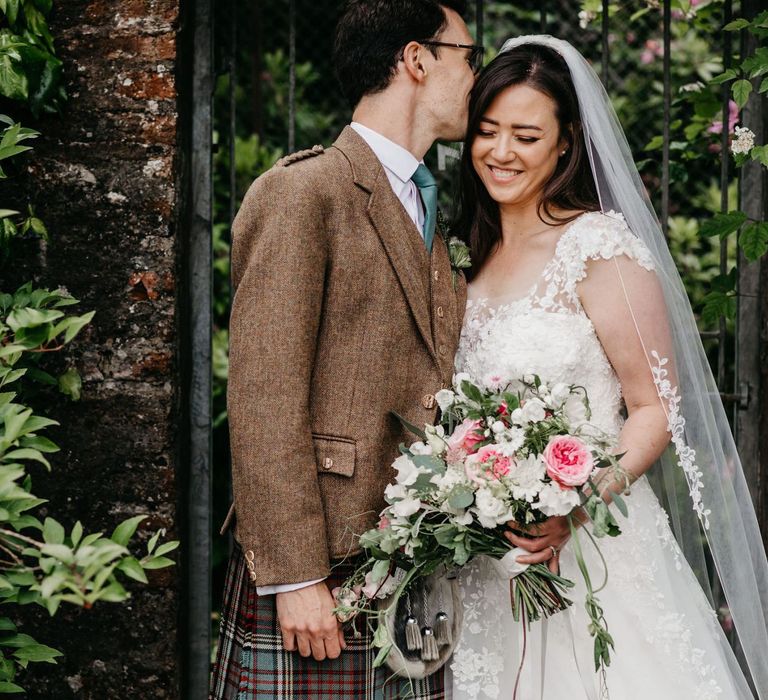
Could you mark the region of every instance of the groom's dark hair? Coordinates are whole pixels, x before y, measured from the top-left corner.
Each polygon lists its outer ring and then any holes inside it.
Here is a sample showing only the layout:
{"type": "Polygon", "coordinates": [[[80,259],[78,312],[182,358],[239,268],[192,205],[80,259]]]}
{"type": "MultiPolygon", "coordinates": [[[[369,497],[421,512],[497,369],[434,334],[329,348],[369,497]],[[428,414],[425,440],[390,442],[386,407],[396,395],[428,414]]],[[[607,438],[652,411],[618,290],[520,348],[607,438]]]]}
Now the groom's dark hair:
{"type": "MultiPolygon", "coordinates": [[[[334,61],[335,71],[345,96],[354,108],[364,95],[377,93],[388,87],[396,72],[403,48],[411,41],[421,42],[437,38],[447,25],[447,17],[443,8],[449,8],[461,15],[466,11],[466,0],[349,0],[337,25],[334,48],[334,61]]],[[[436,56],[438,47],[427,47],[436,56]]]]}

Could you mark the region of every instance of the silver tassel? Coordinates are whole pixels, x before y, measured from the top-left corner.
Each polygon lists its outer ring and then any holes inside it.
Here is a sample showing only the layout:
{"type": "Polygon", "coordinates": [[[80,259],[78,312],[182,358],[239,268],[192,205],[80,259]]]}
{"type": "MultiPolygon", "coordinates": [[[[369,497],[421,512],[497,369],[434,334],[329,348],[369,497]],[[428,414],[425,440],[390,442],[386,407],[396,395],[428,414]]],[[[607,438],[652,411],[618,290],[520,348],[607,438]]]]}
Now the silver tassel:
{"type": "Polygon", "coordinates": [[[428,626],[423,628],[422,632],[423,638],[423,647],[421,653],[421,659],[424,661],[436,661],[439,657],[439,651],[433,630],[428,626]]]}
{"type": "Polygon", "coordinates": [[[451,629],[449,623],[449,619],[446,613],[441,611],[436,615],[434,628],[436,641],[439,646],[446,646],[452,644],[452,638],[451,629]]]}
{"type": "Polygon", "coordinates": [[[422,650],[422,639],[417,619],[410,614],[406,620],[405,627],[406,644],[408,651],[422,650]]]}

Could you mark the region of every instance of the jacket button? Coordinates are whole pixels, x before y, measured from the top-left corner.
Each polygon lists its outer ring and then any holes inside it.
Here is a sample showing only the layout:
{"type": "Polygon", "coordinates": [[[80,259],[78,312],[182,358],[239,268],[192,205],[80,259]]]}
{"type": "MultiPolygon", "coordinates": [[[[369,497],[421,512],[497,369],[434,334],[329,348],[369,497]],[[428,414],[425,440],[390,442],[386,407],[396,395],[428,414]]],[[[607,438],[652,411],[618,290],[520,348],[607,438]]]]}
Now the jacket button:
{"type": "Polygon", "coordinates": [[[445,356],[447,352],[447,350],[446,346],[441,344],[438,349],[438,351],[441,356],[445,356]]]}
{"type": "Polygon", "coordinates": [[[249,575],[250,580],[253,582],[255,582],[257,577],[257,574],[253,571],[251,571],[249,575]]]}
{"type": "Polygon", "coordinates": [[[245,553],[245,557],[248,562],[253,562],[255,558],[255,555],[253,551],[253,550],[248,549],[245,553]]]}
{"type": "Polygon", "coordinates": [[[435,404],[435,399],[434,395],[428,394],[422,398],[422,404],[425,409],[430,409],[434,408],[435,404]]]}
{"type": "Polygon", "coordinates": [[[324,470],[328,470],[332,469],[333,465],[333,459],[331,458],[325,458],[323,465],[324,470]]]}
{"type": "Polygon", "coordinates": [[[433,273],[434,280],[437,281],[439,280],[439,270],[435,269],[433,273]]]}
{"type": "Polygon", "coordinates": [[[437,315],[439,318],[443,318],[444,316],[444,311],[442,306],[438,306],[436,310],[437,314],[437,315]]]}

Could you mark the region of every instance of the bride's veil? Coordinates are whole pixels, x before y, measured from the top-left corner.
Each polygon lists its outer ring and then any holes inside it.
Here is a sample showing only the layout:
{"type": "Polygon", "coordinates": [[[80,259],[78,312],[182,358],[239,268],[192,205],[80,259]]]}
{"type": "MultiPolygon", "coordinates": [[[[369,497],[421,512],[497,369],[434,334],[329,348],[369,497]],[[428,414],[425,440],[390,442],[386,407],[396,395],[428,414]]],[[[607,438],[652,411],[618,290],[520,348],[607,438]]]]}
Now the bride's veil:
{"type": "Polygon", "coordinates": [[[541,44],[556,50],[568,64],[579,103],[584,136],[602,211],[621,212],[632,232],[641,239],[652,253],[668,310],[668,319],[653,319],[642,313],[642,299],[633,296],[630,284],[625,287],[625,296],[667,416],[672,437],[670,447],[647,474],[669,516],[677,541],[711,601],[709,581],[718,581],[725,596],[749,673],[761,699],[768,698],[768,566],[752,501],[719,392],[710,369],[686,292],[610,101],[597,75],[578,51],[568,43],[547,35],[518,37],[505,42],[502,53],[522,44],[541,44]]]}

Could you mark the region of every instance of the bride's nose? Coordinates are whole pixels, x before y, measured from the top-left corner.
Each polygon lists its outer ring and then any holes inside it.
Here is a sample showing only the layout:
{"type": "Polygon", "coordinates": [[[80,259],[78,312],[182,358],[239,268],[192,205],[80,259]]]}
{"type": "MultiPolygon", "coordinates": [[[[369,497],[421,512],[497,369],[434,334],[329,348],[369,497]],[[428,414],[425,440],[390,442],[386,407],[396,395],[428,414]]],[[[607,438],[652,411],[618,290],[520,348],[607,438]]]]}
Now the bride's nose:
{"type": "Polygon", "coordinates": [[[515,143],[512,137],[504,135],[500,135],[495,142],[491,154],[499,163],[508,163],[515,160],[517,157],[515,149],[515,143]]]}

